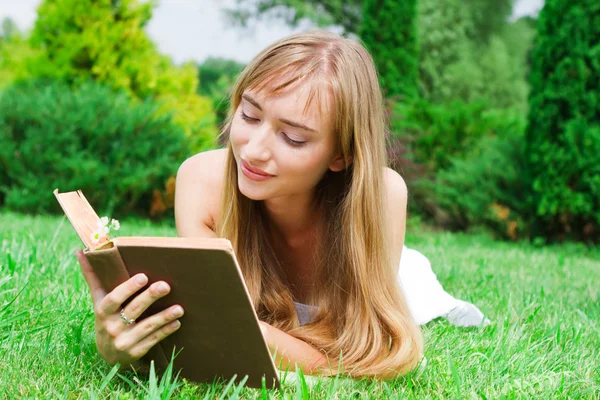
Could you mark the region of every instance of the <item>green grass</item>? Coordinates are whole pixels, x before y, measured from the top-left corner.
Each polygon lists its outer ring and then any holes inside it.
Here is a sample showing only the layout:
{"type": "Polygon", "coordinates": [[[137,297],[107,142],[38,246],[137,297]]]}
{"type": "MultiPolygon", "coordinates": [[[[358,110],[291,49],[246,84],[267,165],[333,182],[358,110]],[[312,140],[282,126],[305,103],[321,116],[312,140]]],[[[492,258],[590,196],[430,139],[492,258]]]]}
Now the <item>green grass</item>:
{"type": "MultiPolygon", "coordinates": [[[[421,377],[410,376],[384,383],[374,383],[367,380],[344,384],[340,380],[298,376],[280,392],[247,389],[231,384],[199,385],[177,379],[175,370],[171,377],[137,377],[130,373],[119,373],[100,358],[95,350],[91,301],[73,251],[82,246],[65,217],[29,216],[0,211],[0,398],[169,398],[291,398],[295,399],[336,398],[600,398],[600,251],[575,244],[539,248],[525,243],[512,244],[494,241],[486,236],[434,232],[413,222],[408,226],[407,245],[424,253],[431,261],[440,281],[449,292],[459,298],[474,302],[494,322],[486,328],[457,328],[442,320],[424,326],[428,364],[421,377]]],[[[170,225],[155,225],[140,220],[123,220],[119,236],[136,235],[176,236],[176,230],[170,225]]]]}

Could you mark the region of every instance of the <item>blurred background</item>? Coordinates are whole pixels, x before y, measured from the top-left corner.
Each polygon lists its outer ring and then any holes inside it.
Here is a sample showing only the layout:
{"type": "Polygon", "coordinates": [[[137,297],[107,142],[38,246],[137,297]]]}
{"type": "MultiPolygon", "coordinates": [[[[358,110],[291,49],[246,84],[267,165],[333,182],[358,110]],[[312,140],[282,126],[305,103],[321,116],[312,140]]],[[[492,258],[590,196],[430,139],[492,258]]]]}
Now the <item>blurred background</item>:
{"type": "Polygon", "coordinates": [[[600,239],[600,121],[598,77],[600,70],[600,3],[595,0],[447,0],[443,2],[432,0],[176,0],[156,2],[129,0],[0,0],[0,207],[5,210],[36,214],[62,214],[51,190],[69,191],[81,189],[99,214],[117,217],[127,214],[173,223],[175,173],[183,160],[197,152],[220,147],[216,139],[227,110],[227,91],[247,62],[271,42],[295,32],[321,27],[363,42],[375,59],[385,96],[389,128],[387,143],[391,165],[408,181],[410,216],[446,230],[485,231],[505,240],[527,239],[537,243],[571,240],[595,243],[600,239]]]}

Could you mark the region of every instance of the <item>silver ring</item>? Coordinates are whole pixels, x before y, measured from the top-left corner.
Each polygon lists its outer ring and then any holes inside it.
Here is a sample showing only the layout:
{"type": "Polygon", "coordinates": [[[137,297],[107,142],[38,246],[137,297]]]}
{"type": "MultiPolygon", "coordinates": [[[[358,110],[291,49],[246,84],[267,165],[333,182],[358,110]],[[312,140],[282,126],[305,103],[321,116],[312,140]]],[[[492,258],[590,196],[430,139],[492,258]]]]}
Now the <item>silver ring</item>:
{"type": "Polygon", "coordinates": [[[121,319],[123,320],[126,325],[130,325],[134,323],[135,321],[135,319],[130,319],[124,314],[123,309],[121,309],[119,314],[121,319]]]}

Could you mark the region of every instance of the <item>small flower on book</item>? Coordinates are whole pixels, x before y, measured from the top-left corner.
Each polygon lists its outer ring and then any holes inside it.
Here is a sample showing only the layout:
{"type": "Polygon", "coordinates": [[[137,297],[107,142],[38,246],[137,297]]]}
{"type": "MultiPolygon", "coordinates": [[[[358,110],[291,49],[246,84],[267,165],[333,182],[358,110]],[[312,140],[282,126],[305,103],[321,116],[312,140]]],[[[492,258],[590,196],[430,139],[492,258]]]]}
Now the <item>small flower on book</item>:
{"type": "Polygon", "coordinates": [[[109,219],[106,215],[98,220],[97,225],[96,231],[92,233],[91,238],[93,244],[98,245],[107,241],[110,240],[109,234],[111,229],[115,231],[120,230],[120,224],[118,220],[114,219],[109,219]]]}

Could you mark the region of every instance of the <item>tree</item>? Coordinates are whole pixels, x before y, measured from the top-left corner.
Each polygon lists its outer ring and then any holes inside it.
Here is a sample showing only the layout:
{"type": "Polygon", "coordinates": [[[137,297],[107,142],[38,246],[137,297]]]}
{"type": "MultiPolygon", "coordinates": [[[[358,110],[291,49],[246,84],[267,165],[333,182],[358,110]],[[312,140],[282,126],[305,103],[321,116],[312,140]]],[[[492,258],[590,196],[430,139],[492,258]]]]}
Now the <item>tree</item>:
{"type": "Polygon", "coordinates": [[[0,24],[0,43],[11,38],[15,36],[20,36],[20,32],[15,22],[10,17],[5,17],[0,24]]]}
{"type": "Polygon", "coordinates": [[[534,203],[538,207],[534,234],[551,239],[561,239],[569,237],[596,241],[600,239],[600,99],[598,95],[600,91],[600,45],[598,39],[600,35],[600,3],[595,0],[581,0],[577,2],[566,0],[548,0],[540,13],[537,26],[538,32],[532,54],[530,108],[528,126],[526,136],[530,167],[534,178],[534,203]]]}
{"type": "Polygon", "coordinates": [[[438,0],[420,0],[418,4],[418,20],[420,55],[420,75],[421,89],[425,98],[434,101],[448,100],[448,98],[456,96],[455,90],[447,75],[447,67],[456,63],[469,52],[470,40],[473,30],[473,25],[468,12],[462,0],[448,0],[444,2],[444,8],[440,7],[438,0]]]}
{"type": "Polygon", "coordinates": [[[173,65],[168,57],[160,54],[143,29],[151,17],[153,3],[134,0],[44,0],[38,9],[38,16],[29,41],[32,47],[40,52],[28,62],[28,72],[31,78],[47,78],[63,81],[75,86],[90,80],[105,84],[115,89],[122,89],[137,99],[153,98],[161,104],[160,112],[172,113],[175,122],[185,129],[189,136],[199,140],[198,145],[216,136],[212,107],[209,99],[196,94],[198,82],[196,66],[190,63],[180,68],[173,65]]]}
{"type": "Polygon", "coordinates": [[[360,36],[376,63],[382,87],[388,97],[399,96],[411,98],[416,96],[418,92],[418,59],[419,55],[417,41],[416,19],[417,13],[417,0],[406,0],[399,2],[395,0],[364,0],[364,16],[361,28],[360,36]]]}
{"type": "Polygon", "coordinates": [[[291,26],[296,26],[303,20],[310,20],[321,28],[334,25],[342,27],[344,35],[358,34],[362,17],[362,10],[363,0],[236,0],[236,7],[225,10],[231,21],[242,26],[247,26],[251,20],[259,20],[263,17],[281,19],[291,26]]]}
{"type": "Polygon", "coordinates": [[[244,67],[244,65],[235,61],[219,58],[207,58],[203,63],[198,66],[198,73],[200,84],[198,88],[198,93],[210,97],[213,103],[217,118],[217,125],[221,126],[225,119],[228,111],[229,103],[229,92],[237,77],[244,67]]]}
{"type": "Polygon", "coordinates": [[[513,8],[514,0],[465,0],[464,5],[469,12],[471,21],[473,25],[472,36],[472,40],[477,43],[487,43],[494,34],[499,34],[507,23],[513,8]]]}
{"type": "Polygon", "coordinates": [[[4,87],[14,81],[27,76],[26,67],[26,61],[34,55],[35,51],[31,49],[23,35],[19,30],[15,22],[8,17],[3,19],[0,25],[0,87],[4,87]]]}

